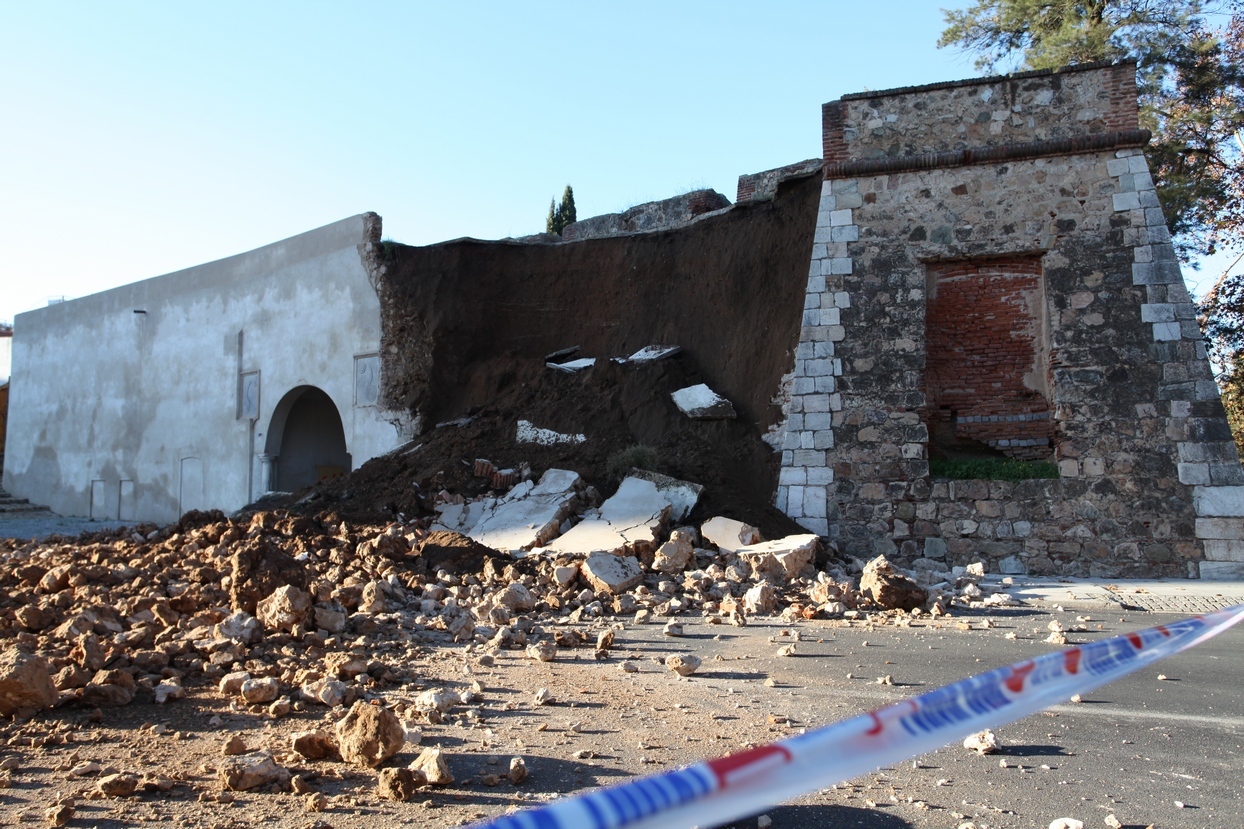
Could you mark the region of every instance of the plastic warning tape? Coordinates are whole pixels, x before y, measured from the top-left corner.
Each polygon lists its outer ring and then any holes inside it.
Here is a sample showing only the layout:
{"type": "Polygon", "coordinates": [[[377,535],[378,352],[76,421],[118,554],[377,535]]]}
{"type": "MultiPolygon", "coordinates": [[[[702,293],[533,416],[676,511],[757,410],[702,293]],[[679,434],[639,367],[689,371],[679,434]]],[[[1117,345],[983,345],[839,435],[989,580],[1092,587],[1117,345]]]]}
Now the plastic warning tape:
{"type": "Polygon", "coordinates": [[[930,752],[975,732],[1004,725],[1100,687],[1156,661],[1192,647],[1244,619],[1244,604],[1223,610],[1059,651],[984,673],[874,711],[751,750],[578,795],[537,808],[516,812],[479,825],[480,829],[684,829],[691,826],[711,826],[759,812],[769,806],[870,772],[880,767],[930,752]]]}

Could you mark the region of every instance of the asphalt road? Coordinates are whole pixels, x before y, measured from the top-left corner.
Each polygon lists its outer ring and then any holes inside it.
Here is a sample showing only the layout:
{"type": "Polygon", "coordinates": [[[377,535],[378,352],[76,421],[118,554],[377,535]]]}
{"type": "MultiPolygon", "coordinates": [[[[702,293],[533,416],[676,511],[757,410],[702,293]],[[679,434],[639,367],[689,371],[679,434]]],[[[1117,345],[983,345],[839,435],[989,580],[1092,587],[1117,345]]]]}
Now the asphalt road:
{"type": "MultiPolygon", "coordinates": [[[[1086,696],[1081,704],[1069,702],[996,731],[1001,753],[981,757],[956,745],[876,773],[767,811],[775,827],[929,827],[1045,827],[1056,818],[1071,817],[1098,828],[1111,813],[1126,827],[1244,827],[1239,774],[1244,756],[1244,631],[1238,628],[1086,696]]],[[[794,657],[776,657],[779,644],[769,641],[781,624],[754,624],[744,629],[688,624],[684,639],[662,638],[657,627],[626,631],[637,653],[657,657],[666,652],[694,652],[706,661],[698,676],[667,689],[666,699],[685,698],[690,711],[701,706],[719,711],[723,745],[696,745],[677,761],[688,762],[737,750],[728,737],[746,734],[755,743],[755,723],[773,713],[791,718],[789,729],[822,725],[1058,648],[1044,642],[1052,618],[1067,626],[1084,623],[1090,631],[1068,634],[1072,644],[1133,631],[1177,618],[1168,614],[1129,613],[1124,616],[1074,612],[1014,610],[962,618],[993,621],[993,629],[844,628],[825,623],[801,623],[802,640],[794,657]],[[889,675],[894,685],[877,684],[877,678],[889,675]]],[[[774,740],[791,732],[770,728],[774,740]]]]}

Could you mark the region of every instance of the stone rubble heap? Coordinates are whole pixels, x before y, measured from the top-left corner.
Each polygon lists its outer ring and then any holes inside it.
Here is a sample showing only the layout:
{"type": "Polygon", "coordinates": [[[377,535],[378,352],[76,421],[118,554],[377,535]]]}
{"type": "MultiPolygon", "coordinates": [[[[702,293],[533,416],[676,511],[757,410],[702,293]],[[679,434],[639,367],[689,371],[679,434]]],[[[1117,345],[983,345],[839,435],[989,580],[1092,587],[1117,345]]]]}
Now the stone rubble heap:
{"type": "MultiPolygon", "coordinates": [[[[237,737],[225,744],[218,776],[222,792],[264,790],[304,793],[313,811],[318,797],[290,768],[305,760],[332,760],[379,771],[382,797],[407,800],[418,787],[451,783],[450,760],[437,748],[426,749],[408,769],[385,766],[407,741],[418,745],[422,726],[469,714],[483,688],[459,692],[430,689],[415,694],[414,661],[455,649],[486,665],[507,649],[547,663],[567,649],[589,648],[599,660],[610,661],[615,629],[661,621],[668,636],[682,636],[681,618],[698,617],[711,624],[745,625],[749,616],[780,615],[783,621],[858,616],[873,608],[942,614],[953,602],[982,606],[1013,604],[1006,594],[981,595],[982,566],[943,571],[933,566],[900,573],[882,557],[871,562],[827,563],[815,534],[765,541],[756,529],[720,516],[696,526],[677,525],[695,502],[681,482],[630,477],[603,503],[576,474],[550,469],[537,483],[523,480],[503,495],[469,503],[446,494],[439,518],[369,527],[263,511],[243,520],[193,512],[171,528],[147,526],[43,543],[0,540],[0,715],[24,718],[48,708],[104,709],[142,702],[173,705],[188,694],[219,694],[236,708],[279,720],[295,711],[325,710],[329,726],[296,734],[287,751],[256,750],[237,737]],[[504,554],[476,539],[509,539],[504,554]]],[[[104,795],[121,798],[152,782],[132,775],[97,781],[104,795]]],[[[683,653],[665,660],[669,670],[688,677],[700,667],[700,658],[683,653]]],[[[517,785],[527,776],[522,758],[514,758],[506,779],[517,785]]]]}

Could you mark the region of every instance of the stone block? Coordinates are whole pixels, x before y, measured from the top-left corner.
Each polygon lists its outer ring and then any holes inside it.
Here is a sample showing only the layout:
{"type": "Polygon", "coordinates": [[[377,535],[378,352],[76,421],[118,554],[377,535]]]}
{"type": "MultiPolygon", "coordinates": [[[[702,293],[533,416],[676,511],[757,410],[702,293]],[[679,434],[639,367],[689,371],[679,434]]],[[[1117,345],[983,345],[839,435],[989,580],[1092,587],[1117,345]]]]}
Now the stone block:
{"type": "Polygon", "coordinates": [[[863,196],[857,192],[852,193],[847,193],[836,196],[837,204],[837,208],[858,208],[863,206],[863,196]]]}
{"type": "Polygon", "coordinates": [[[858,240],[859,234],[857,225],[845,225],[832,228],[831,238],[832,242],[853,242],[858,240]]]}
{"type": "Polygon", "coordinates": [[[1133,154],[1128,157],[1129,163],[1129,172],[1136,174],[1143,173],[1147,174],[1149,170],[1146,159],[1143,154],[1133,151],[1133,154]]]}
{"type": "Polygon", "coordinates": [[[1113,209],[1117,212],[1138,209],[1141,207],[1139,197],[1135,192],[1122,192],[1113,195],[1113,209]]]}
{"type": "Polygon", "coordinates": [[[1207,539],[1203,541],[1206,560],[1213,561],[1244,562],[1244,540],[1230,539],[1207,539]]]}
{"type": "Polygon", "coordinates": [[[793,454],[793,459],[794,465],[809,467],[821,467],[825,466],[826,460],[825,452],[817,450],[795,450],[793,454]]]}
{"type": "Polygon", "coordinates": [[[829,222],[830,226],[844,226],[852,224],[852,213],[851,209],[839,209],[829,212],[829,222]]]}
{"type": "Polygon", "coordinates": [[[1187,485],[1209,485],[1211,482],[1208,464],[1200,463],[1178,463],[1178,478],[1181,483],[1187,485]]]}
{"type": "Polygon", "coordinates": [[[779,484],[788,486],[793,485],[797,485],[801,486],[807,483],[807,469],[800,467],[784,467],[779,472],[779,484]]]}
{"type": "Polygon", "coordinates": [[[1168,304],[1141,304],[1141,322],[1154,323],[1171,322],[1175,321],[1175,306],[1168,304]]]}
{"type": "Polygon", "coordinates": [[[818,268],[816,273],[809,276],[807,284],[807,289],[808,294],[819,294],[825,292],[825,279],[818,268]]]}
{"type": "Polygon", "coordinates": [[[1244,518],[1196,518],[1196,537],[1202,539],[1244,540],[1244,518]]]}
{"type": "Polygon", "coordinates": [[[822,394],[831,394],[836,391],[836,378],[832,375],[827,375],[815,378],[814,377],[815,391],[822,394]]]}
{"type": "Polygon", "coordinates": [[[1107,159],[1107,172],[1110,177],[1119,177],[1129,172],[1129,159],[1125,158],[1107,159]]]}
{"type": "Polygon", "coordinates": [[[1221,580],[1225,581],[1244,580],[1244,562],[1225,562],[1203,561],[1198,564],[1201,580],[1221,580]]]}
{"type": "Polygon", "coordinates": [[[1164,322],[1153,324],[1153,337],[1154,341],[1167,341],[1178,340],[1182,338],[1182,332],[1179,323],[1175,322],[1164,322]]]}
{"type": "Polygon", "coordinates": [[[1060,478],[1075,478],[1079,477],[1079,465],[1077,461],[1073,459],[1065,459],[1058,462],[1058,465],[1060,478]]]}
{"type": "Polygon", "coordinates": [[[830,267],[830,275],[849,275],[853,273],[852,264],[852,259],[848,257],[836,258],[828,260],[830,267]]]}
{"type": "Polygon", "coordinates": [[[820,319],[819,324],[823,326],[831,326],[840,324],[840,312],[838,308],[834,307],[820,308],[820,319]]]}
{"type": "Polygon", "coordinates": [[[834,473],[832,468],[828,467],[806,467],[807,475],[807,484],[812,485],[826,486],[834,482],[834,473]]]}
{"type": "Polygon", "coordinates": [[[1193,489],[1193,502],[1196,513],[1199,517],[1244,517],[1244,486],[1231,486],[1211,487],[1200,486],[1193,489]]]}
{"type": "Polygon", "coordinates": [[[1211,484],[1217,486],[1229,486],[1244,485],[1244,468],[1236,461],[1225,463],[1212,463],[1208,465],[1211,484]]]}
{"type": "Polygon", "coordinates": [[[823,518],[800,517],[795,519],[797,524],[813,533],[819,536],[827,536],[829,533],[829,527],[827,519],[823,518]]]}

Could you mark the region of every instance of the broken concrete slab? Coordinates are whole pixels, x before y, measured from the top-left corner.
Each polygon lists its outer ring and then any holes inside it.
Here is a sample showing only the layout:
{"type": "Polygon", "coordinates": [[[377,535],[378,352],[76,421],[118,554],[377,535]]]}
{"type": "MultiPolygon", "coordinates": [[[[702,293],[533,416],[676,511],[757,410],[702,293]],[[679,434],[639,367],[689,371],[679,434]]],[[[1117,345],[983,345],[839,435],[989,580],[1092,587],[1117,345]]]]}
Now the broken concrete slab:
{"type": "Polygon", "coordinates": [[[565,434],[550,430],[537,427],[529,421],[519,419],[516,430],[516,443],[533,443],[543,446],[550,446],[560,444],[580,444],[586,442],[587,438],[584,434],[565,434]]]}
{"type": "Polygon", "coordinates": [[[702,524],[700,529],[702,537],[716,546],[722,553],[733,553],[742,547],[763,542],[759,529],[745,523],[721,516],[717,516],[702,524]]]}
{"type": "Polygon", "coordinates": [[[671,396],[675,404],[684,414],[693,419],[733,419],[737,416],[733,406],[729,401],[710,389],[705,383],[674,391],[671,396]]]}
{"type": "Polygon", "coordinates": [[[680,346],[652,345],[648,345],[633,354],[627,359],[631,362],[651,362],[669,358],[681,353],[682,349],[680,346]]]}
{"type": "Polygon", "coordinates": [[[561,525],[576,511],[578,493],[584,483],[576,472],[558,469],[548,469],[536,484],[528,480],[521,483],[500,499],[490,499],[486,505],[475,511],[447,505],[438,524],[446,524],[451,515],[457,515],[460,526],[470,520],[471,526],[465,529],[449,527],[492,549],[511,552],[529,550],[546,544],[559,534],[561,525]]]}
{"type": "Polygon", "coordinates": [[[563,363],[546,362],[546,367],[569,373],[575,373],[593,367],[596,363],[596,358],[583,358],[563,363]]]}
{"type": "Polygon", "coordinates": [[[805,569],[814,565],[816,555],[820,548],[820,538],[814,534],[799,534],[785,537],[777,540],[742,546],[735,551],[738,556],[752,566],[753,570],[760,569],[763,562],[772,557],[781,568],[787,580],[795,578],[805,569]]]}
{"type": "Polygon", "coordinates": [[[591,515],[544,547],[545,551],[585,555],[595,552],[622,554],[651,552],[656,546],[657,538],[662,534],[672,512],[671,504],[653,482],[636,477],[627,477],[615,494],[603,503],[596,515],[591,515]]]}
{"type": "Polygon", "coordinates": [[[447,530],[465,535],[489,548],[505,551],[524,551],[548,542],[560,532],[560,526],[575,511],[577,494],[584,484],[578,474],[568,470],[548,469],[538,483],[523,481],[501,498],[487,498],[462,504],[439,504],[436,508],[441,517],[432,526],[432,530],[447,530]]]}
{"type": "Polygon", "coordinates": [[[683,521],[695,507],[704,489],[704,485],[681,480],[649,470],[632,469],[627,476],[649,481],[655,484],[658,490],[669,502],[672,508],[670,520],[674,522],[683,521]]]}

